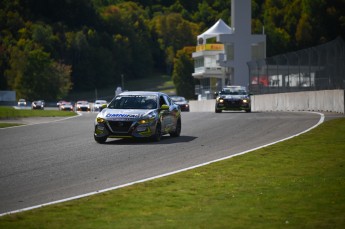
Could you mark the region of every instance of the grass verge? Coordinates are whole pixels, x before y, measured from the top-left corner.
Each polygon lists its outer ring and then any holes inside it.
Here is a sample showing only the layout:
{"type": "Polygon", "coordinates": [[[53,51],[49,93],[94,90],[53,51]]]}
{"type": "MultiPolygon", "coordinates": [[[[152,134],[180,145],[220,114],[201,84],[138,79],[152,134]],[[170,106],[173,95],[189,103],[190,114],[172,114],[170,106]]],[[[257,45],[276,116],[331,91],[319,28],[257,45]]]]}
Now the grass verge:
{"type": "Polygon", "coordinates": [[[69,112],[54,110],[41,110],[21,109],[15,109],[12,107],[1,107],[0,105],[0,119],[11,119],[15,118],[34,117],[63,117],[74,116],[77,114],[74,112],[69,112]]]}
{"type": "Polygon", "coordinates": [[[5,216],[0,218],[0,228],[266,228],[345,228],[345,119],[336,119],[324,123],[311,131],[289,140],[243,155],[185,172],[89,197],[15,214],[5,216]]]}
{"type": "Polygon", "coordinates": [[[0,128],[4,128],[16,126],[24,125],[25,124],[17,123],[1,123],[1,119],[0,122],[0,128]]]}
{"type": "Polygon", "coordinates": [[[24,125],[20,123],[16,123],[16,119],[20,118],[35,117],[65,117],[74,116],[77,114],[74,112],[68,112],[52,110],[40,110],[20,109],[15,109],[12,107],[1,107],[0,105],[0,128],[11,127],[13,126],[24,125]],[[8,120],[13,120],[14,122],[13,123],[9,123],[8,120]],[[2,120],[7,120],[7,122],[2,122],[2,120]]]}

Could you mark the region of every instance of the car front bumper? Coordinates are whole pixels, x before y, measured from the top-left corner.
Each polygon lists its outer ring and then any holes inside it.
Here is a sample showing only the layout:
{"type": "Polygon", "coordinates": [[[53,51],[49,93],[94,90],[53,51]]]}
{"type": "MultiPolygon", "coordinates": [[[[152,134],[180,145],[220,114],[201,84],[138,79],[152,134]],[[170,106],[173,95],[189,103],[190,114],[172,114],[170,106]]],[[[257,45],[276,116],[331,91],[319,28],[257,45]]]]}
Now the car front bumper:
{"type": "Polygon", "coordinates": [[[146,138],[150,137],[155,134],[156,126],[156,122],[157,121],[146,124],[140,124],[136,122],[130,121],[106,121],[102,123],[97,123],[95,124],[95,128],[94,135],[97,137],[120,138],[146,138]]]}
{"type": "Polygon", "coordinates": [[[250,108],[250,103],[248,102],[243,102],[243,100],[225,100],[224,98],[223,102],[216,102],[216,109],[221,110],[249,110],[250,108]]]}

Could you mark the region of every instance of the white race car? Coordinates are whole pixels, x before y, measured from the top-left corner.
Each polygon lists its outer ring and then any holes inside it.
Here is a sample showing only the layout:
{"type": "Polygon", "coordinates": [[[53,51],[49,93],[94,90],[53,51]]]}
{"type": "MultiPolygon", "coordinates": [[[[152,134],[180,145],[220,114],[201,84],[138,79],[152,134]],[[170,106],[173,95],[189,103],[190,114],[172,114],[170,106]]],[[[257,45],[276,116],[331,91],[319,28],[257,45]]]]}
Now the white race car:
{"type": "Polygon", "coordinates": [[[110,102],[108,106],[101,111],[97,116],[95,121],[94,138],[97,143],[104,143],[109,138],[149,138],[155,141],[160,141],[162,135],[169,134],[174,137],[180,136],[181,128],[181,111],[178,105],[174,104],[169,96],[163,93],[157,92],[145,92],[141,91],[137,92],[126,91],[118,95],[110,102]]]}
{"type": "Polygon", "coordinates": [[[97,111],[98,112],[102,110],[105,104],[106,105],[107,105],[107,101],[105,100],[96,100],[94,103],[94,111],[97,111]]]}

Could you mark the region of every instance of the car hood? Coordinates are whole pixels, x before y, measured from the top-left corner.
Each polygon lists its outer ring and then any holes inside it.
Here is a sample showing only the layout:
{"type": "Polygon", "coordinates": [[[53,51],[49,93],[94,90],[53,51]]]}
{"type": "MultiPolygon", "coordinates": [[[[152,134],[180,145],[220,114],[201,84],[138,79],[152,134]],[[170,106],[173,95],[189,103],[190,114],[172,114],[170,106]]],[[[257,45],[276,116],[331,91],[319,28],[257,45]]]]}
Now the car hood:
{"type": "Polygon", "coordinates": [[[156,111],[156,109],[151,110],[135,109],[124,109],[126,110],[118,109],[113,109],[105,108],[107,109],[103,109],[102,112],[99,113],[98,116],[106,119],[107,120],[135,120],[141,118],[146,115],[152,112],[156,111]]]}

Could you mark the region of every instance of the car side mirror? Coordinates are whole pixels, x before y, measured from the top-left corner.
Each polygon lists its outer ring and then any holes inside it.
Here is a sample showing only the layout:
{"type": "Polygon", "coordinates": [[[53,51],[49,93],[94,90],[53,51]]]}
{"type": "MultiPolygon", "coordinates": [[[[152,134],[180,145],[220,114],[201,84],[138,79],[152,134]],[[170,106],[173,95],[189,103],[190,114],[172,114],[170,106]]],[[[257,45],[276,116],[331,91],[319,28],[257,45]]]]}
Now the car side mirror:
{"type": "Polygon", "coordinates": [[[102,109],[107,108],[107,104],[102,104],[101,108],[104,108],[102,109]]]}
{"type": "Polygon", "coordinates": [[[161,110],[169,110],[169,106],[165,104],[164,103],[161,107],[161,110]]]}

